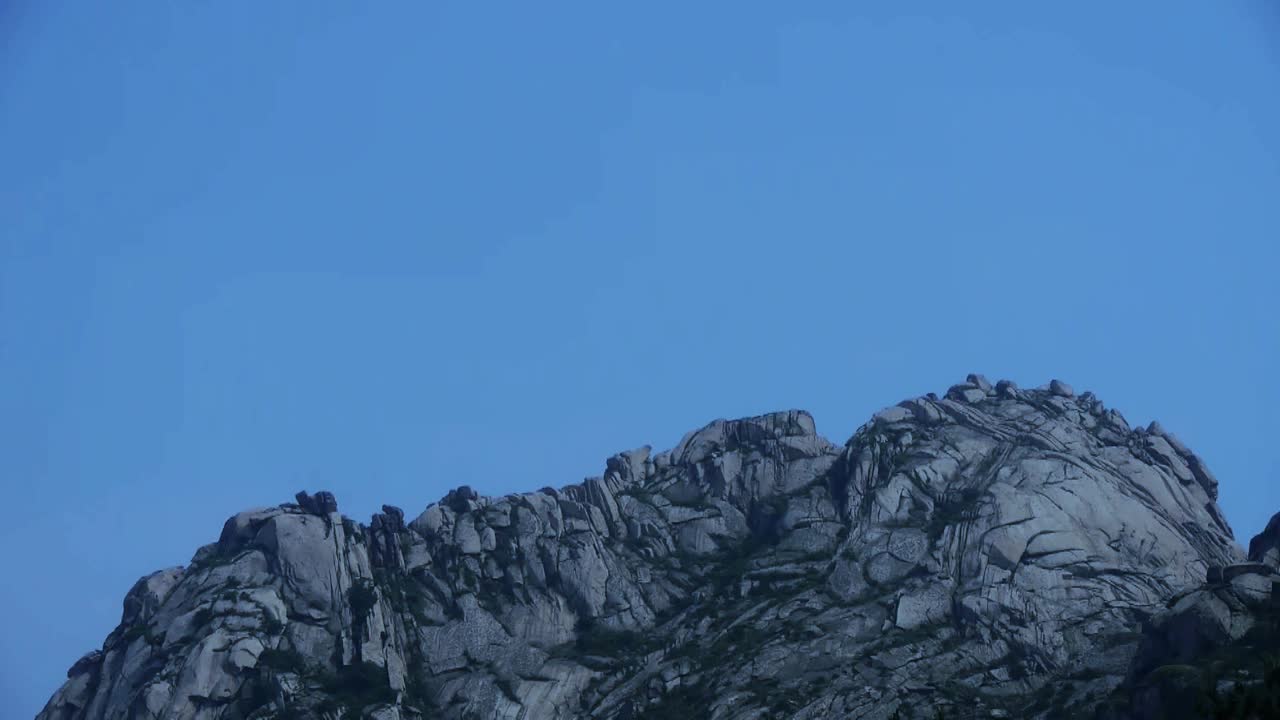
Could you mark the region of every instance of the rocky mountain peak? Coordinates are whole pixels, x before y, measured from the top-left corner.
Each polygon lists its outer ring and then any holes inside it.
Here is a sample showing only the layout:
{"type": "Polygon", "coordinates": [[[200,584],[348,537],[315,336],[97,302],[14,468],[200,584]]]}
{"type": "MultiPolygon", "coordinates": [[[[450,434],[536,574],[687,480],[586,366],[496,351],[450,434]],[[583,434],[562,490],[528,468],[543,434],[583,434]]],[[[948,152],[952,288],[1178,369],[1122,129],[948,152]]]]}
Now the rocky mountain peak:
{"type": "MultiPolygon", "coordinates": [[[[40,718],[264,718],[360,712],[375,718],[887,717],[933,707],[960,717],[1047,717],[1053,709],[1097,702],[1125,677],[1140,645],[1140,629],[1174,597],[1244,558],[1216,504],[1217,483],[1202,461],[1156,423],[1136,430],[1094,396],[1056,380],[1034,390],[971,375],[939,397],[930,393],[878,412],[840,447],[819,436],[810,414],[796,410],[707,424],[662,453],[644,447],[609,457],[602,475],[563,487],[493,498],[459,487],[412,519],[388,504],[365,525],[341,516],[332,493],[298,494],[297,502],[240,513],[227,521],[217,542],[198,550],[189,567],[165,570],[140,580],[126,599],[122,621],[98,653],[83,658],[40,718]]],[[[1277,533],[1270,529],[1258,557],[1271,557],[1277,533]]]]}

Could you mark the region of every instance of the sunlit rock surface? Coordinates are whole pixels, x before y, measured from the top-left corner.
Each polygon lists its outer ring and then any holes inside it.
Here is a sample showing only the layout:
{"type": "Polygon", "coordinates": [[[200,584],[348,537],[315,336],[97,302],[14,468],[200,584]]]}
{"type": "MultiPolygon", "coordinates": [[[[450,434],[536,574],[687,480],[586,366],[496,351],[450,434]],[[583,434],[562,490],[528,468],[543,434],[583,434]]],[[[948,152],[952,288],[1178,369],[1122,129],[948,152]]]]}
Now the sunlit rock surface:
{"type": "Polygon", "coordinates": [[[643,448],[609,457],[602,475],[567,487],[493,498],[459,487],[411,520],[390,505],[364,525],[342,516],[332,494],[299,495],[296,503],[244,512],[228,520],[218,541],[197,551],[190,567],[166,569],[139,581],[125,600],[122,621],[98,650],[77,661],[39,719],[339,717],[348,710],[376,718],[845,718],[934,717],[1052,717],[1098,705],[1137,667],[1241,631],[1242,606],[1270,602],[1280,520],[1245,558],[1216,504],[1217,482],[1199,458],[1157,424],[1136,430],[1094,396],[1058,381],[1034,390],[973,375],[942,395],[909,400],[877,413],[841,447],[820,437],[808,413],[792,411],[708,424],[665,453],[643,448]]]}

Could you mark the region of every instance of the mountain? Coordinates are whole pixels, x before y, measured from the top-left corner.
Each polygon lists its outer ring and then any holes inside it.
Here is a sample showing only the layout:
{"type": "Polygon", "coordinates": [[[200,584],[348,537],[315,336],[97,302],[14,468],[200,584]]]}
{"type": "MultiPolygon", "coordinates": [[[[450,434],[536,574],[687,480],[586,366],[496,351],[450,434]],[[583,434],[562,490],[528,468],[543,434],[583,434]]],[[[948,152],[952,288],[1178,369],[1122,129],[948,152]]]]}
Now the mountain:
{"type": "Polygon", "coordinates": [[[880,411],[841,447],[819,436],[808,413],[793,411],[712,423],[687,435],[670,451],[632,450],[608,458],[603,474],[563,488],[490,498],[460,486],[407,523],[403,511],[388,505],[366,525],[342,516],[331,493],[298,493],[297,502],[239,513],[185,566],[142,577],[127,595],[120,624],[97,650],[77,661],[38,719],[197,718],[551,719],[556,718],[959,718],[1140,717],[1168,694],[1143,684],[1172,657],[1202,658],[1250,622],[1249,608],[1270,603],[1280,521],[1246,558],[1216,504],[1218,483],[1198,457],[1157,424],[1132,429],[1119,412],[1059,381],[1030,391],[972,374],[965,383],[880,411]],[[1201,616],[1223,613],[1211,599],[1236,591],[1256,594],[1227,610],[1225,632],[1201,616]],[[1184,642],[1189,627],[1205,629],[1204,643],[1184,642]]]}

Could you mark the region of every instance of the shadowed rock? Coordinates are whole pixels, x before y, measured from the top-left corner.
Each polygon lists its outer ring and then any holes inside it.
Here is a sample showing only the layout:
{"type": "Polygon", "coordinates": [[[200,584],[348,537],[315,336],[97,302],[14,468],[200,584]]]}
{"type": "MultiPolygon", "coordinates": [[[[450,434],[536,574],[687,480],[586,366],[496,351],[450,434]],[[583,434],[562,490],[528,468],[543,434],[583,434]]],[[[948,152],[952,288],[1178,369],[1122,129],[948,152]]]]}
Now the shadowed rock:
{"type": "Polygon", "coordinates": [[[332,493],[325,491],[318,492],[315,496],[311,496],[304,490],[295,495],[298,504],[305,512],[324,517],[339,510],[336,499],[332,493]]]}

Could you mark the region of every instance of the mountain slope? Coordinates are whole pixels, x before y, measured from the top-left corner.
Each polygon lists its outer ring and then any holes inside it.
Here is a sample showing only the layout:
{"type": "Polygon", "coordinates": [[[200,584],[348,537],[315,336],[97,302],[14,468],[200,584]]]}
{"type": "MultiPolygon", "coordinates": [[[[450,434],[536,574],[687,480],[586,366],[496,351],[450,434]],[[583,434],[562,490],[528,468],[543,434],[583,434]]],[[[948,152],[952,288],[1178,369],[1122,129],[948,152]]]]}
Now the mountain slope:
{"type": "Polygon", "coordinates": [[[1202,583],[1210,569],[1244,560],[1216,504],[1217,483],[1199,459],[1159,426],[1136,430],[1089,393],[1077,396],[1060,381],[1033,391],[971,375],[967,383],[881,411],[840,448],[817,436],[811,416],[795,411],[709,424],[662,454],[642,448],[609,458],[603,476],[562,488],[490,499],[460,487],[410,522],[390,505],[366,527],[340,515],[331,494],[299,495],[297,503],[242,513],[228,520],[217,543],[199,549],[189,567],[164,570],[140,580],[126,598],[122,622],[98,650],[77,662],[40,719],[336,717],[348,711],[378,718],[725,718],[930,717],[1050,717],[1077,714],[1101,701],[1125,677],[1141,639],[1140,630],[1175,594],[1202,583]]]}
{"type": "Polygon", "coordinates": [[[1197,718],[1265,720],[1280,717],[1280,514],[1275,515],[1263,532],[1253,538],[1246,562],[1210,569],[1203,583],[1169,598],[1166,609],[1145,626],[1143,638],[1126,680],[1099,712],[1099,718],[1122,718],[1126,720],[1191,720],[1197,718]]]}

